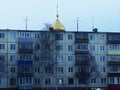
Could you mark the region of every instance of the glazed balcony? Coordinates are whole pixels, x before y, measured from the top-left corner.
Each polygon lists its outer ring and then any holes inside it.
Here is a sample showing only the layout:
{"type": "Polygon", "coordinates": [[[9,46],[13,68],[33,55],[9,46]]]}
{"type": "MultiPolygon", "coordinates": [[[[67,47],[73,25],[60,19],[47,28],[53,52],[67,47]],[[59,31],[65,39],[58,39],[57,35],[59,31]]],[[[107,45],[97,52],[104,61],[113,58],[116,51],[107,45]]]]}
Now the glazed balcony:
{"type": "Polygon", "coordinates": [[[75,75],[77,77],[89,77],[90,75],[90,73],[88,72],[76,72],[75,75]]]}
{"type": "Polygon", "coordinates": [[[107,36],[107,43],[110,44],[120,44],[120,34],[118,33],[109,33],[107,36]]]}

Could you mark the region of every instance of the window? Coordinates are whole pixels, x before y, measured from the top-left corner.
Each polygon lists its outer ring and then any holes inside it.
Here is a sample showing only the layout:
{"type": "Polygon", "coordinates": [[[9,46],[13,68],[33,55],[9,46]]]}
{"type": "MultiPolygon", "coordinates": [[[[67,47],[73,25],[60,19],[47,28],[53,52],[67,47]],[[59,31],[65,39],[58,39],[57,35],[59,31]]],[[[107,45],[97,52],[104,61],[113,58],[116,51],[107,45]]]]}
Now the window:
{"type": "Polygon", "coordinates": [[[16,44],[11,44],[10,47],[11,50],[15,50],[16,48],[16,44]]]}
{"type": "Polygon", "coordinates": [[[16,32],[11,32],[10,35],[11,38],[15,39],[16,37],[16,32]]]}
{"type": "Polygon", "coordinates": [[[73,85],[74,83],[74,79],[72,78],[68,78],[68,83],[69,85],[73,85]]]}
{"type": "Polygon", "coordinates": [[[0,38],[4,38],[5,37],[5,33],[0,33],[0,38]]]}
{"type": "Polygon", "coordinates": [[[63,58],[64,59],[62,55],[58,55],[60,56],[56,56],[56,61],[59,62],[63,62],[63,58]]]}
{"type": "Polygon", "coordinates": [[[1,73],[5,72],[5,67],[4,66],[0,66],[0,71],[1,73]]]}
{"type": "Polygon", "coordinates": [[[3,50],[5,49],[5,44],[0,44],[0,49],[3,50]]]}
{"type": "Polygon", "coordinates": [[[19,45],[19,49],[20,49],[23,50],[21,49],[26,50],[32,50],[33,46],[32,48],[32,43],[22,43],[20,44],[19,45]]]}
{"type": "Polygon", "coordinates": [[[57,78],[56,81],[58,85],[59,83],[59,85],[64,83],[63,80],[63,78],[57,78]]]}
{"type": "Polygon", "coordinates": [[[115,77],[109,77],[109,82],[110,84],[114,84],[115,83],[114,78],[115,77]]]}
{"type": "Polygon", "coordinates": [[[16,85],[16,79],[14,78],[10,78],[10,85],[16,85]]]}
{"type": "Polygon", "coordinates": [[[63,34],[56,34],[55,36],[55,40],[63,40],[63,34]]]}
{"type": "Polygon", "coordinates": [[[51,83],[51,79],[49,78],[45,78],[45,85],[50,85],[51,83]]]}
{"type": "Polygon", "coordinates": [[[32,60],[32,54],[19,54],[19,60],[32,60]]]}
{"type": "Polygon", "coordinates": [[[68,45],[68,51],[73,51],[73,45],[68,45]]]}
{"type": "Polygon", "coordinates": [[[68,67],[68,72],[73,72],[73,67],[68,67]]]}
{"type": "Polygon", "coordinates": [[[11,67],[11,72],[15,73],[13,72],[15,72],[15,67],[11,67]]]}
{"type": "Polygon", "coordinates": [[[30,77],[19,77],[19,84],[23,84],[24,86],[24,84],[28,85],[32,84],[32,78],[30,77]]]}
{"type": "Polygon", "coordinates": [[[81,54],[77,55],[76,56],[76,60],[89,60],[89,55],[81,54]]]}
{"type": "Polygon", "coordinates": [[[96,71],[96,67],[92,66],[94,67],[91,67],[91,72],[95,72],[96,71]]]}
{"type": "Polygon", "coordinates": [[[105,40],[105,35],[104,34],[100,34],[100,37],[99,37],[101,41],[105,40]]]}
{"type": "Polygon", "coordinates": [[[38,55],[34,55],[34,61],[39,61],[40,60],[40,56],[38,55]]]}
{"type": "Polygon", "coordinates": [[[35,44],[35,50],[40,50],[40,44],[35,44]]]}
{"type": "Polygon", "coordinates": [[[16,61],[16,55],[11,55],[10,57],[10,61],[16,61]]]}
{"type": "Polygon", "coordinates": [[[105,61],[105,56],[100,56],[100,61],[103,62],[105,61]]]}
{"type": "Polygon", "coordinates": [[[88,50],[88,44],[84,43],[77,43],[76,45],[78,50],[88,50]]]}
{"type": "Polygon", "coordinates": [[[34,68],[34,72],[38,73],[42,72],[40,70],[40,66],[35,66],[34,68]]]}
{"type": "Polygon", "coordinates": [[[31,32],[19,32],[19,37],[26,38],[31,38],[32,37],[31,32]]]}
{"type": "Polygon", "coordinates": [[[106,78],[101,78],[101,84],[106,84],[106,78]]]}
{"type": "Polygon", "coordinates": [[[91,83],[96,83],[96,78],[92,78],[91,81],[91,83]]]}
{"type": "Polygon", "coordinates": [[[68,61],[73,61],[73,56],[71,55],[68,56],[68,61]]]}
{"type": "Polygon", "coordinates": [[[101,45],[103,46],[100,46],[100,50],[103,51],[105,50],[105,46],[101,45]]]}
{"type": "Polygon", "coordinates": [[[88,39],[88,33],[78,33],[77,31],[76,35],[76,39],[88,39]]]}
{"type": "Polygon", "coordinates": [[[95,51],[95,45],[91,45],[91,51],[95,51]]]}
{"type": "Polygon", "coordinates": [[[40,34],[39,33],[35,33],[35,39],[40,39],[40,34]]]}
{"type": "Polygon", "coordinates": [[[62,51],[63,49],[63,45],[56,45],[56,50],[58,51],[62,51]]]}
{"type": "Polygon", "coordinates": [[[94,35],[90,35],[90,41],[93,40],[95,40],[95,35],[93,34],[94,35]]]}
{"type": "Polygon", "coordinates": [[[64,71],[63,67],[56,67],[56,72],[59,73],[63,73],[64,71]]]}
{"type": "Polygon", "coordinates": [[[45,67],[45,73],[51,73],[52,74],[53,73],[53,69],[50,67],[45,67]]]}
{"type": "Polygon", "coordinates": [[[50,38],[50,34],[45,34],[45,40],[50,40],[51,36],[50,38]]]}
{"type": "Polygon", "coordinates": [[[5,56],[4,55],[0,55],[0,61],[5,61],[5,56]]]}
{"type": "Polygon", "coordinates": [[[72,40],[73,38],[72,34],[68,34],[68,40],[72,40]]]}
{"type": "Polygon", "coordinates": [[[86,83],[87,79],[88,78],[78,78],[78,84],[86,84],[87,82],[86,83]]]}
{"type": "Polygon", "coordinates": [[[34,84],[36,85],[40,85],[40,78],[34,78],[34,84]]]}
{"type": "Polygon", "coordinates": [[[101,67],[101,71],[103,74],[106,70],[106,68],[105,67],[101,67]]]}

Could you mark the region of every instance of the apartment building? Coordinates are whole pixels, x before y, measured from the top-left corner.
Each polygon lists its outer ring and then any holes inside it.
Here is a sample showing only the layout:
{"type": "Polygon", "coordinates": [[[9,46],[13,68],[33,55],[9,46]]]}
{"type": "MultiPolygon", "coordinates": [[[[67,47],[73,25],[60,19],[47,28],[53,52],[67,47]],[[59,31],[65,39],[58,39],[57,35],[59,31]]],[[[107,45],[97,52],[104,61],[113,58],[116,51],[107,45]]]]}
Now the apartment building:
{"type": "Polygon", "coordinates": [[[0,90],[119,90],[120,88],[120,33],[110,32],[98,32],[97,29],[93,29],[95,30],[89,32],[81,31],[65,31],[64,27],[59,20],[57,15],[57,18],[55,22],[52,26],[49,31],[27,30],[19,30],[1,29],[0,32],[0,90]]]}

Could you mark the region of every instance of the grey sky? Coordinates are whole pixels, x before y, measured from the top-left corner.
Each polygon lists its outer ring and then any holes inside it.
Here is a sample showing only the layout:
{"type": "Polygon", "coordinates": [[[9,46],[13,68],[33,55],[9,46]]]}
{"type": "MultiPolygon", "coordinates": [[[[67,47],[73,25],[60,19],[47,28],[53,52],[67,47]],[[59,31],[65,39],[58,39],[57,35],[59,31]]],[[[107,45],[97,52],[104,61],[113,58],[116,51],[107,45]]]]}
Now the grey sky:
{"type": "Polygon", "coordinates": [[[56,17],[56,8],[57,2],[59,5],[59,16],[60,20],[62,23],[66,28],[66,30],[70,30],[75,31],[76,29],[76,22],[77,17],[81,17],[79,19],[79,31],[90,31],[92,28],[92,18],[94,18],[94,21],[95,27],[99,29],[99,31],[120,31],[120,0],[0,0],[0,28],[3,29],[9,28],[10,29],[25,29],[25,22],[24,20],[27,15],[28,17],[28,29],[33,30],[38,30],[42,28],[43,27],[43,23],[45,23],[47,22],[52,24],[55,21],[56,17]]]}

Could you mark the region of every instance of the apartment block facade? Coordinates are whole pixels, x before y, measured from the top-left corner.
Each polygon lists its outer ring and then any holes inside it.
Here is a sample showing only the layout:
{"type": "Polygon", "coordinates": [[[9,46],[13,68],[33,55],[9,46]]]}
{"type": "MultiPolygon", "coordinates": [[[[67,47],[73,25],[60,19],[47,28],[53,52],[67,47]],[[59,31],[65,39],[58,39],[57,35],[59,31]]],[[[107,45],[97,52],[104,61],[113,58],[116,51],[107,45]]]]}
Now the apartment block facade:
{"type": "Polygon", "coordinates": [[[120,88],[120,33],[110,32],[99,32],[95,31],[87,32],[77,31],[79,32],[73,31],[62,31],[60,30],[56,31],[52,30],[48,31],[26,30],[11,30],[7,29],[3,30],[1,28],[0,33],[0,90],[119,90],[120,88]]]}

